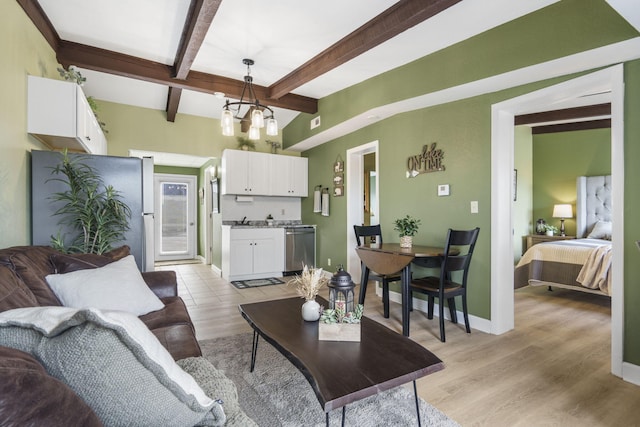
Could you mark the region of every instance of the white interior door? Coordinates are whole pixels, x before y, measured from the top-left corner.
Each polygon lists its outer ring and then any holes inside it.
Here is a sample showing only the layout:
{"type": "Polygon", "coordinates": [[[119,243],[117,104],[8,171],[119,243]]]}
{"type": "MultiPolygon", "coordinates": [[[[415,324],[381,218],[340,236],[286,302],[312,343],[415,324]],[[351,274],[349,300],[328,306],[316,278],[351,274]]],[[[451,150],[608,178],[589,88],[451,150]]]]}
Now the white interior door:
{"type": "Polygon", "coordinates": [[[193,259],[196,257],[196,218],[197,198],[196,194],[197,182],[195,176],[166,174],[154,174],[155,205],[155,261],[163,261],[193,259]]]}

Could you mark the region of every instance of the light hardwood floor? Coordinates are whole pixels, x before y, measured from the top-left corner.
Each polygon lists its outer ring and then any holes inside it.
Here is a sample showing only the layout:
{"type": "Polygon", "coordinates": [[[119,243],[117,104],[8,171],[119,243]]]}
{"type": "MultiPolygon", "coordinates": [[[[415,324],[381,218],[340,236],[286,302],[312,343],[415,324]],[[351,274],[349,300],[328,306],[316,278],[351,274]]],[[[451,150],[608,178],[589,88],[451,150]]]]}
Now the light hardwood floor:
{"type": "MultiPolygon", "coordinates": [[[[428,320],[425,313],[413,312],[411,316],[411,338],[430,350],[445,362],[446,369],[418,380],[418,395],[464,426],[640,426],[640,387],[625,382],[610,374],[610,303],[606,297],[559,289],[549,292],[544,288],[528,287],[515,291],[516,329],[497,337],[474,330],[467,335],[461,325],[446,324],[447,342],[442,344],[438,337],[438,319],[428,320]]],[[[285,285],[238,290],[222,279],[215,277],[208,266],[199,264],[158,267],[177,271],[180,294],[188,305],[199,340],[208,339],[252,331],[238,312],[237,304],[295,296],[294,289],[285,285]]],[[[389,319],[383,319],[381,301],[370,285],[365,306],[365,314],[401,334],[400,305],[392,302],[389,319]]]]}

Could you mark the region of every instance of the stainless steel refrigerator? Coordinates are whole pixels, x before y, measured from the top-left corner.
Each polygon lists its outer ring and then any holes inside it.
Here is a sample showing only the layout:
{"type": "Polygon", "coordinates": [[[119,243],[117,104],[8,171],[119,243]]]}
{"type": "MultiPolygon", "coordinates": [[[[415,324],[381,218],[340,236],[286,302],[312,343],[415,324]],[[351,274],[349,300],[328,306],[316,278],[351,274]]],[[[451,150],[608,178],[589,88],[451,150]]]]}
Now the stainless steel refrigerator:
{"type": "MultiPolygon", "coordinates": [[[[153,158],[122,157],[82,154],[69,154],[81,157],[83,162],[96,170],[105,185],[112,185],[120,194],[131,210],[130,228],[125,235],[125,239],[115,245],[128,245],[141,271],[152,271],[154,263],[154,233],[153,158]]],[[[61,218],[53,214],[59,207],[50,197],[53,193],[66,190],[64,183],[53,180],[56,176],[52,174],[53,168],[61,162],[62,154],[58,152],[33,150],[31,157],[32,245],[51,245],[51,236],[57,235],[59,230],[63,236],[66,231],[58,224],[61,218]]]]}

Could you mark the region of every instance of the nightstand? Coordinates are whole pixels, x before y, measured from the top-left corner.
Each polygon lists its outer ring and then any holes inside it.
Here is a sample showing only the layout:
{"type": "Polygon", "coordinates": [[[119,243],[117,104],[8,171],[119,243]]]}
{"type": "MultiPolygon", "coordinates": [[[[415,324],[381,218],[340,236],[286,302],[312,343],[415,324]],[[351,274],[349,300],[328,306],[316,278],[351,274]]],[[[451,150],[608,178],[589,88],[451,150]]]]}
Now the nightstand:
{"type": "Polygon", "coordinates": [[[575,239],[575,236],[562,236],[556,235],[552,236],[535,234],[526,236],[526,244],[523,250],[523,254],[529,248],[536,244],[544,242],[566,240],[575,239]]]}

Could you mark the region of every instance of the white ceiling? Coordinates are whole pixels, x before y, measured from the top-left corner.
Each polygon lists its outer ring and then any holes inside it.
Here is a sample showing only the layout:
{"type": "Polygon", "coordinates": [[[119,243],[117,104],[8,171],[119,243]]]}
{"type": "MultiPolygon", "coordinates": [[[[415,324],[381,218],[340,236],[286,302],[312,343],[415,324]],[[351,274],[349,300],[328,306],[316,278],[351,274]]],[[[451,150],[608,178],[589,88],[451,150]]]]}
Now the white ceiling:
{"type": "MultiPolygon", "coordinates": [[[[394,4],[396,0],[326,0],[319,2],[292,0],[223,0],[191,69],[240,80],[247,71],[241,60],[248,57],[256,61],[251,71],[256,85],[269,86],[394,4]]],[[[62,39],[139,57],[169,65],[173,64],[189,6],[191,0],[64,0],[39,0],[41,6],[62,39]]],[[[465,0],[373,49],[296,89],[294,93],[315,98],[321,98],[371,77],[399,66],[548,5],[559,0],[465,0]]],[[[84,88],[87,94],[101,100],[160,110],[166,109],[167,86],[81,69],[82,74],[88,78],[84,88]]],[[[184,89],[178,109],[179,113],[218,118],[225,99],[184,89]]],[[[293,111],[275,108],[280,127],[286,126],[298,113],[293,111]]]]}

